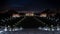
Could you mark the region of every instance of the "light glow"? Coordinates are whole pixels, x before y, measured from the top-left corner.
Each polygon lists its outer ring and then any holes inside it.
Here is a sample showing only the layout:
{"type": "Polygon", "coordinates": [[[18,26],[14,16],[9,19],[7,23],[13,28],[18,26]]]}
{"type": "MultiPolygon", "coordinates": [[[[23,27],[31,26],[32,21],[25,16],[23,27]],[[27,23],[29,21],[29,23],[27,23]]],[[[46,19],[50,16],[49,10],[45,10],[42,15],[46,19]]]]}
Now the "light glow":
{"type": "Polygon", "coordinates": [[[20,17],[20,15],[18,14],[13,14],[12,17],[20,17]]]}
{"type": "Polygon", "coordinates": [[[40,17],[47,17],[47,14],[41,14],[40,17]]]}
{"type": "Polygon", "coordinates": [[[24,15],[29,16],[34,16],[34,13],[27,13],[24,15]]]}

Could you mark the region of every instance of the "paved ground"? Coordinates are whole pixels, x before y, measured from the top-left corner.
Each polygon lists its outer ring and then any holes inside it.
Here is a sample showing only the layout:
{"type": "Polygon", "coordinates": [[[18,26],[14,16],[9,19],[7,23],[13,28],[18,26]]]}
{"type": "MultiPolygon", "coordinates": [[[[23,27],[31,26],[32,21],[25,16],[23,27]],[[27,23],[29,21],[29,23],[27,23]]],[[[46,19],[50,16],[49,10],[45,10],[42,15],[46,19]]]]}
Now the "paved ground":
{"type": "Polygon", "coordinates": [[[1,34],[60,34],[60,32],[58,31],[46,31],[35,29],[22,29],[24,30],[14,31],[8,32],[4,32],[0,33],[1,34]]]}

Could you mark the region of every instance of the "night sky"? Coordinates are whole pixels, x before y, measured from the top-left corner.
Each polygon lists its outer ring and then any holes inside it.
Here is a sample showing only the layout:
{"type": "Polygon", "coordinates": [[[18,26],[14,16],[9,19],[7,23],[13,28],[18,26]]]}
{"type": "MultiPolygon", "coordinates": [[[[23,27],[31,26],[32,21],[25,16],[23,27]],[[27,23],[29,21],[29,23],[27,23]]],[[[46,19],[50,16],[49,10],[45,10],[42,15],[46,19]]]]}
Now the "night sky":
{"type": "Polygon", "coordinates": [[[4,0],[0,1],[0,8],[4,7],[2,8],[6,7],[5,8],[7,7],[12,8],[17,8],[15,7],[21,8],[26,10],[26,9],[30,10],[37,9],[50,8],[60,8],[60,4],[59,0],[54,0],[56,1],[50,0],[7,0],[3,1],[4,0]]]}

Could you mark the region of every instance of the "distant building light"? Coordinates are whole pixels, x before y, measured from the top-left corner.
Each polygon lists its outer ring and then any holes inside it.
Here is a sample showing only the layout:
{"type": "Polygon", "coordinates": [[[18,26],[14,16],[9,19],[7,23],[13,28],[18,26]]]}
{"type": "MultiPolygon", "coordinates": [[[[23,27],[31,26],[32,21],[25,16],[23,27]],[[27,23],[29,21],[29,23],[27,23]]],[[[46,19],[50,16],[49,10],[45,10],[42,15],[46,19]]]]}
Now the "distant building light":
{"type": "Polygon", "coordinates": [[[52,16],[55,16],[55,14],[52,14],[52,16]]]}
{"type": "Polygon", "coordinates": [[[20,15],[18,14],[13,14],[12,17],[20,17],[20,15]]]}
{"type": "Polygon", "coordinates": [[[47,17],[47,14],[43,13],[45,14],[41,14],[40,17],[47,17]]]}
{"type": "Polygon", "coordinates": [[[24,15],[29,16],[34,16],[34,13],[27,13],[24,15]]]}

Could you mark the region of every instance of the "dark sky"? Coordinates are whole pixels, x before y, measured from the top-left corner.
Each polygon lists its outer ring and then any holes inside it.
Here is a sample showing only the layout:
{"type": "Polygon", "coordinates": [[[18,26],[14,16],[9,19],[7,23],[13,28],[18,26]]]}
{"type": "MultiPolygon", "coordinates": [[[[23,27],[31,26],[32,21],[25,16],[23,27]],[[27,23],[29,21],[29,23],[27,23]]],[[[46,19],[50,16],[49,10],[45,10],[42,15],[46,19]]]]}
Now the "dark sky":
{"type": "Polygon", "coordinates": [[[56,1],[50,0],[7,0],[3,1],[4,0],[0,1],[0,8],[2,6],[3,7],[7,7],[14,8],[18,7],[26,10],[26,9],[30,9],[30,10],[34,9],[38,9],[47,8],[60,8],[60,4],[59,0],[54,0],[56,1]]]}

